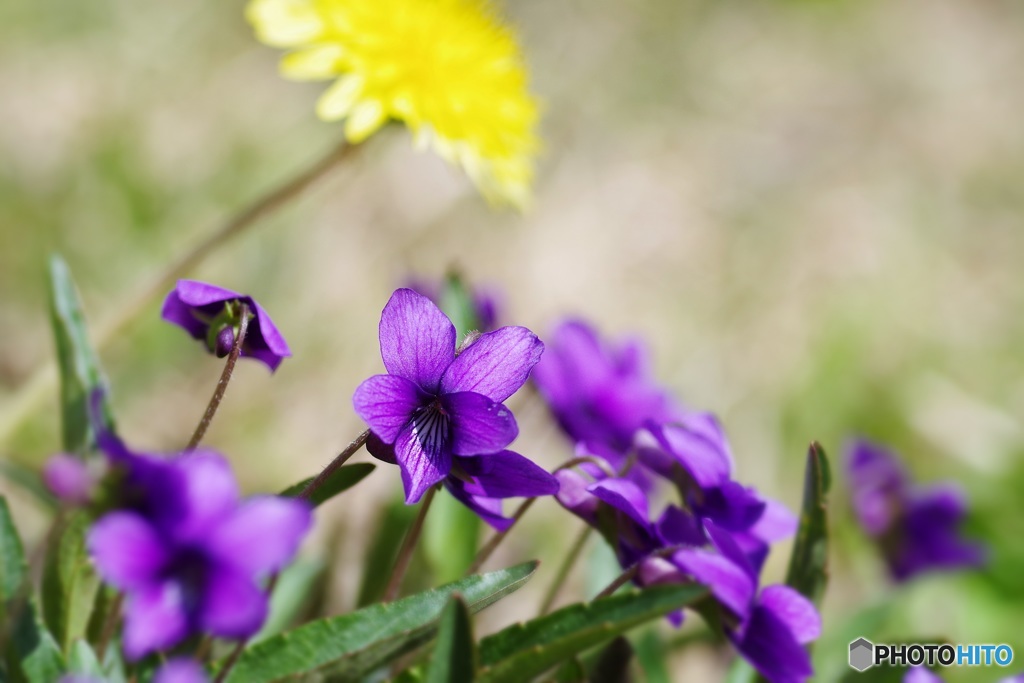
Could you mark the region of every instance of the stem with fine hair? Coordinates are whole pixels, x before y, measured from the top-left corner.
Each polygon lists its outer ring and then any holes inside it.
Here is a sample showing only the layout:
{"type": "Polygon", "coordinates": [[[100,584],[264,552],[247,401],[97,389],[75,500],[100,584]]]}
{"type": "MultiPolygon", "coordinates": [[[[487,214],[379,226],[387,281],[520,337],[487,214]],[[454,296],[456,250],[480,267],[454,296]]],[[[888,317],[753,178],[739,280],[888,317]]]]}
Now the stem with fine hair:
{"type": "MultiPolygon", "coordinates": [[[[342,142],[294,176],[264,194],[220,225],[216,230],[185,253],[150,282],[137,288],[138,295],[117,308],[118,313],[98,329],[94,338],[97,349],[102,349],[110,341],[118,337],[127,325],[148,309],[151,302],[166,293],[169,286],[190,271],[223,244],[294,199],[353,153],[359,147],[342,142]]],[[[47,393],[56,381],[57,375],[54,361],[49,361],[36,370],[18,389],[14,397],[5,406],[3,419],[0,423],[0,442],[4,442],[21,423],[32,415],[47,398],[47,393]]]]}
{"type": "Polygon", "coordinates": [[[597,599],[610,596],[618,589],[636,576],[643,562],[655,558],[665,558],[670,556],[686,546],[678,545],[674,545],[661,548],[652,552],[639,561],[630,566],[617,577],[606,587],[594,597],[597,599]]]}
{"type": "Polygon", "coordinates": [[[437,486],[429,488],[422,502],[416,518],[405,537],[397,556],[396,561],[382,598],[382,602],[391,602],[397,597],[414,551],[419,539],[426,516],[436,492],[437,486]]]}
{"type": "Polygon", "coordinates": [[[542,603],[539,614],[543,616],[549,612],[559,592],[592,532],[592,527],[584,526],[574,542],[559,568],[555,578],[548,590],[542,603]]]}
{"type": "Polygon", "coordinates": [[[246,336],[249,323],[249,305],[243,302],[240,311],[240,320],[237,334],[231,349],[227,357],[225,365],[208,405],[185,450],[192,450],[196,448],[203,438],[217,411],[233,374],[234,368],[241,353],[242,347],[246,336]]]}
{"type": "Polygon", "coordinates": [[[328,480],[333,473],[338,469],[360,449],[366,443],[371,431],[367,429],[359,435],[340,453],[308,484],[303,488],[298,497],[306,499],[310,498],[321,485],[328,480]]]}

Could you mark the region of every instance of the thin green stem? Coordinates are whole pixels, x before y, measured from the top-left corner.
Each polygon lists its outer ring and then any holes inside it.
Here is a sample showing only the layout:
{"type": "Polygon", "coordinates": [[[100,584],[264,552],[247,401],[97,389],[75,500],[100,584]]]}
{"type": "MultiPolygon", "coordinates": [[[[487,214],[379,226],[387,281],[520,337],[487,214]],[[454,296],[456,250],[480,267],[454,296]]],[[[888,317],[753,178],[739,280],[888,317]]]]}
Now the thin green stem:
{"type": "Polygon", "coordinates": [[[420,506],[417,516],[405,537],[397,556],[396,561],[382,598],[383,602],[391,602],[398,596],[401,586],[421,534],[425,519],[438,487],[434,486],[427,492],[420,506]]]}
{"type": "Polygon", "coordinates": [[[241,306],[239,327],[232,348],[227,357],[225,365],[208,405],[185,450],[194,450],[201,441],[213,419],[222,401],[232,376],[234,368],[239,357],[245,340],[249,323],[249,305],[243,302],[241,306]]]}
{"type": "Polygon", "coordinates": [[[566,556],[559,567],[555,578],[549,587],[541,606],[539,614],[544,615],[550,611],[562,586],[569,575],[576,561],[580,555],[592,531],[592,527],[584,526],[581,530],[566,556]]]}
{"type": "Polygon", "coordinates": [[[315,491],[327,481],[334,472],[338,469],[360,449],[364,446],[370,434],[370,430],[367,429],[359,435],[340,453],[300,492],[298,497],[308,499],[313,495],[315,491]]]}

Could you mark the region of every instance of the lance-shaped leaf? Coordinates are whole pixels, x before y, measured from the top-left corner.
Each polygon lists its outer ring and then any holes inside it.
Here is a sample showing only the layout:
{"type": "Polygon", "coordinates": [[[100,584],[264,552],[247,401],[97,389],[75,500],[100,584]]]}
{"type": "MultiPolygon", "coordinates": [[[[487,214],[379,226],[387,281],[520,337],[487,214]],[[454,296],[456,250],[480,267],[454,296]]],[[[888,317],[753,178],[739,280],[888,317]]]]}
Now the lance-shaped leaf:
{"type": "Polygon", "coordinates": [[[828,527],[827,494],[831,483],[829,465],[825,450],[815,441],[809,447],[804,482],[804,492],[799,525],[788,568],[786,583],[818,605],[826,589],[828,578],[828,527]]]}
{"type": "MultiPolygon", "coordinates": [[[[89,407],[90,398],[97,389],[105,396],[106,382],[97,356],[88,339],[82,307],[68,267],[62,258],[54,254],[50,260],[50,310],[57,352],[61,392],[62,438],[63,447],[67,452],[83,454],[94,446],[95,436],[91,427],[89,407]]],[[[101,417],[111,428],[112,422],[109,408],[104,397],[101,407],[101,417]]]]}
{"type": "Polygon", "coordinates": [[[316,672],[334,681],[355,680],[429,641],[436,633],[441,612],[453,594],[461,594],[471,612],[479,611],[521,587],[531,577],[537,566],[537,562],[528,562],[511,568],[471,577],[390,603],[373,605],[346,615],[312,622],[249,647],[241,656],[226,678],[229,683],[265,683],[316,672]]]}
{"type": "Polygon", "coordinates": [[[439,308],[449,317],[456,329],[457,339],[462,340],[468,332],[480,329],[481,325],[474,300],[471,292],[458,271],[452,270],[446,276],[441,289],[438,304],[439,308]]]}
{"type": "MultiPolygon", "coordinates": [[[[367,476],[375,469],[375,465],[370,463],[357,463],[341,467],[331,474],[313,493],[309,498],[314,507],[321,505],[335,496],[354,486],[367,476]]],[[[316,477],[309,477],[283,490],[279,495],[287,497],[297,497],[316,477]]]]}
{"type": "Polygon", "coordinates": [[[85,538],[91,519],[83,509],[66,512],[58,521],[52,542],[48,545],[42,581],[43,616],[47,626],[56,638],[65,654],[69,653],[72,641],[85,636],[97,597],[100,581],[88,556],[85,538]]]}
{"type": "Polygon", "coordinates": [[[571,605],[546,616],[509,627],[480,642],[480,668],[477,678],[478,683],[496,683],[529,680],[573,656],[627,631],[633,627],[689,605],[707,596],[706,588],[693,584],[656,586],[640,591],[621,593],[586,604],[571,605]]]}
{"type": "Polygon", "coordinates": [[[475,677],[476,661],[476,647],[473,639],[471,619],[467,605],[458,594],[452,596],[442,615],[436,645],[433,652],[425,683],[473,683],[475,677]]]}
{"type": "Polygon", "coordinates": [[[63,657],[56,643],[39,618],[31,595],[23,546],[12,519],[6,500],[0,496],[0,641],[3,645],[3,658],[6,663],[6,672],[16,683],[51,683],[59,678],[64,669],[63,657]]]}

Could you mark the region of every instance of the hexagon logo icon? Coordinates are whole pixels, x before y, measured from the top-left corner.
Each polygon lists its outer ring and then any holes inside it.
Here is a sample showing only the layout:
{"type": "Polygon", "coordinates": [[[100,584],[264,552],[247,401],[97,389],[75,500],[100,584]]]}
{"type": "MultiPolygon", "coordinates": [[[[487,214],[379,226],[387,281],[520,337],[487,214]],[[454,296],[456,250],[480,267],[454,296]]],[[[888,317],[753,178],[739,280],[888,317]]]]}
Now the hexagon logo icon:
{"type": "Polygon", "coordinates": [[[862,672],[873,666],[873,643],[862,637],[850,643],[849,648],[849,665],[857,671],[862,672]]]}

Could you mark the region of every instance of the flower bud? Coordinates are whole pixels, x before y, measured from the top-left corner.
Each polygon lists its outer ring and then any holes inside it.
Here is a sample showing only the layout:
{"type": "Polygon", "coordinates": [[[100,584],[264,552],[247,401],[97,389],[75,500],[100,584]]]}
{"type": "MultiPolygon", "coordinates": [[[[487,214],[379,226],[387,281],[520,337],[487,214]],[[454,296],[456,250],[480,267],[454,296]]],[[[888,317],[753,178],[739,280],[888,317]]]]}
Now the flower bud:
{"type": "Polygon", "coordinates": [[[82,505],[88,503],[91,497],[95,481],[85,462],[72,455],[62,453],[53,456],[48,460],[43,470],[43,480],[48,490],[63,502],[75,505],[82,505]]]}
{"type": "Polygon", "coordinates": [[[233,326],[228,325],[224,327],[217,333],[214,351],[215,355],[219,358],[224,358],[230,353],[234,345],[235,337],[233,326]]]}

